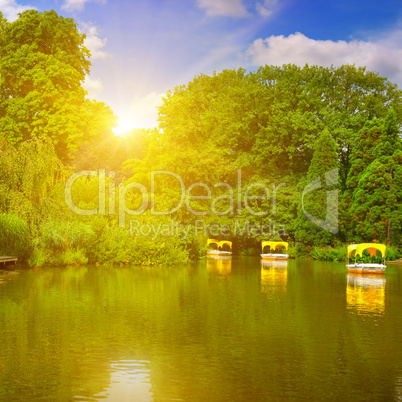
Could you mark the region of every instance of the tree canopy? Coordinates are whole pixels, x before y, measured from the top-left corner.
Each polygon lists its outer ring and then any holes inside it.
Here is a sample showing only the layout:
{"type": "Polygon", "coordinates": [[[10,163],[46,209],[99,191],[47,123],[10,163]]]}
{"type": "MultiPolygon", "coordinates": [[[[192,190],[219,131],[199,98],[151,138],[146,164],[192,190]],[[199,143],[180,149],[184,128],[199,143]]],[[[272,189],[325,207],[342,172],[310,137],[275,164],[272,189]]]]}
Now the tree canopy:
{"type": "MultiPolygon", "coordinates": [[[[324,187],[326,181],[322,174],[338,168],[339,180],[337,188],[341,200],[344,191],[350,201],[341,205],[340,214],[344,222],[351,220],[342,213],[349,213],[353,195],[361,176],[380,153],[380,137],[385,127],[387,147],[397,147],[402,119],[402,93],[397,86],[376,73],[352,66],[330,67],[283,65],[285,66],[264,66],[253,72],[247,72],[243,69],[221,71],[210,76],[199,75],[186,85],[181,85],[168,92],[159,111],[159,128],[150,138],[147,157],[126,162],[126,168],[133,173],[130,181],[141,181],[148,189],[151,170],[169,170],[180,176],[187,187],[196,182],[202,182],[210,186],[222,181],[236,187],[237,171],[242,169],[242,186],[255,182],[270,186],[286,183],[275,195],[276,213],[263,213],[274,200],[253,202],[253,207],[262,214],[257,217],[244,211],[234,218],[264,224],[273,219],[286,225],[291,235],[308,241],[329,244],[336,238],[345,238],[349,228],[341,224],[342,233],[327,235],[297,212],[305,185],[319,176],[324,187]]],[[[174,180],[166,181],[156,189],[156,197],[165,192],[165,199],[175,205],[178,201],[175,195],[179,190],[174,180]]],[[[325,220],[326,188],[313,195],[322,201],[311,204],[311,214],[325,220]]],[[[237,193],[235,203],[245,206],[237,193]]],[[[195,217],[179,215],[188,222],[195,217]]],[[[197,195],[206,195],[199,187],[197,195]]],[[[223,217],[215,217],[215,221],[225,221],[223,217]]]]}
{"type": "Polygon", "coordinates": [[[87,94],[82,85],[91,63],[88,59],[90,52],[83,44],[86,35],[78,33],[77,25],[73,19],[60,16],[54,11],[39,12],[35,10],[28,10],[21,13],[18,19],[12,23],[8,23],[1,19],[0,32],[0,78],[0,132],[12,145],[33,138],[51,138],[55,146],[58,156],[65,160],[84,143],[95,137],[100,136],[110,131],[115,121],[114,113],[103,103],[92,101],[86,98],[87,94]]]}

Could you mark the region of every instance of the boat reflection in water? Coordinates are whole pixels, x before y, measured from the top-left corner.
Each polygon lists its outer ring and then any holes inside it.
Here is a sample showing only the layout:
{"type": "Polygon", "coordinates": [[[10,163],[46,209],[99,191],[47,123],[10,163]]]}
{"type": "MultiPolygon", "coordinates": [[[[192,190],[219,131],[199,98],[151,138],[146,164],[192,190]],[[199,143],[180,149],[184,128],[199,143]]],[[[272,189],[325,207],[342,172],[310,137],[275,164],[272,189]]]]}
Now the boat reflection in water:
{"type": "Polygon", "coordinates": [[[232,265],[232,257],[230,256],[216,255],[208,255],[207,258],[207,264],[206,262],[207,270],[208,272],[218,274],[223,276],[227,276],[231,273],[232,265]]]}
{"type": "Polygon", "coordinates": [[[287,285],[287,270],[288,260],[267,260],[261,259],[261,292],[265,294],[271,295],[280,291],[286,291],[287,285]]]}
{"type": "Polygon", "coordinates": [[[357,274],[347,274],[347,307],[354,310],[359,314],[370,313],[379,314],[383,314],[385,310],[385,290],[386,278],[375,275],[368,275],[364,276],[357,274]]]}

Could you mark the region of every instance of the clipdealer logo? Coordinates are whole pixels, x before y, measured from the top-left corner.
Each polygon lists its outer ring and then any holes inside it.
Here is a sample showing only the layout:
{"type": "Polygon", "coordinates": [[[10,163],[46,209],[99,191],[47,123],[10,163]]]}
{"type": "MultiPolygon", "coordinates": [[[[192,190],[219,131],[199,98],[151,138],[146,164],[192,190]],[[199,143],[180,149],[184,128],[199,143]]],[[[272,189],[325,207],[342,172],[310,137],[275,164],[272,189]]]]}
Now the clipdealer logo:
{"type": "MultiPolygon", "coordinates": [[[[265,236],[273,233],[286,234],[285,226],[277,223],[270,218],[277,214],[277,197],[278,191],[287,184],[285,183],[267,185],[260,182],[253,182],[243,188],[242,182],[241,169],[237,170],[237,182],[235,188],[227,183],[217,183],[212,186],[199,182],[192,184],[187,188],[181,177],[174,172],[162,170],[150,172],[150,191],[140,182],[120,183],[116,186],[115,175],[113,171],[107,173],[105,169],[80,171],[71,175],[66,182],[64,194],[66,203],[70,210],[79,215],[117,215],[119,227],[125,228],[127,224],[127,216],[138,216],[147,211],[153,216],[170,216],[185,206],[187,211],[196,217],[204,216],[241,215],[244,208],[250,216],[265,218],[260,225],[243,220],[233,219],[233,225],[208,224],[204,221],[197,219],[192,227],[195,232],[203,231],[204,234],[228,236],[234,231],[239,234],[245,234],[256,236],[265,236]],[[78,179],[85,178],[96,178],[98,182],[98,207],[90,209],[85,209],[76,205],[73,200],[73,187],[78,179]],[[176,180],[180,189],[177,204],[166,210],[157,210],[155,200],[156,177],[158,177],[167,176],[176,180]],[[127,194],[131,191],[136,191],[139,196],[140,204],[137,209],[132,209],[127,206],[126,200],[127,194]],[[198,200],[203,200],[209,202],[209,207],[204,210],[196,210],[191,203],[198,200]],[[265,200],[266,209],[253,209],[252,203],[257,200],[265,200]],[[203,189],[205,195],[196,195],[192,193],[196,188],[203,189]],[[223,200],[227,206],[225,210],[220,210],[217,204],[223,200]],[[217,196],[213,196],[213,191],[221,190],[217,196]],[[254,195],[256,191],[261,195],[254,195]]],[[[306,210],[304,199],[306,195],[323,188],[320,177],[306,185],[301,197],[302,211],[309,220],[322,229],[332,234],[338,234],[338,190],[326,189],[326,215],[325,220],[315,217],[306,210]]],[[[154,224],[130,218],[129,224],[130,232],[140,235],[176,235],[180,233],[189,233],[190,229],[171,220],[171,224],[154,224]]],[[[327,188],[338,184],[338,168],[325,173],[325,184],[327,188]]]]}
{"type": "Polygon", "coordinates": [[[74,173],[67,180],[64,192],[66,204],[73,212],[79,215],[118,215],[119,227],[126,227],[126,215],[137,216],[148,210],[152,216],[167,216],[173,214],[185,206],[190,213],[195,216],[204,216],[213,215],[220,216],[230,214],[241,215],[243,208],[251,215],[263,217],[271,213],[274,217],[277,207],[277,193],[286,183],[268,186],[264,183],[256,182],[249,184],[243,189],[242,185],[241,168],[237,173],[237,184],[234,189],[229,183],[216,183],[211,187],[201,182],[191,184],[187,189],[181,177],[174,172],[162,170],[150,172],[150,192],[142,183],[132,182],[127,184],[121,183],[116,188],[116,184],[113,180],[115,176],[115,172],[106,173],[105,169],[98,170],[86,170],[74,173]],[[180,198],[178,204],[167,210],[157,210],[155,200],[155,183],[157,176],[169,176],[175,179],[180,187],[180,198]],[[98,178],[98,207],[90,209],[81,208],[74,203],[72,194],[74,185],[79,178],[98,178]],[[137,191],[140,196],[141,204],[137,209],[130,209],[126,202],[127,193],[132,190],[137,191]],[[251,203],[257,200],[263,200],[270,201],[269,209],[255,211],[251,203]],[[209,208],[204,210],[195,210],[190,202],[198,200],[209,201],[209,208]],[[192,193],[196,188],[203,189],[206,195],[196,195],[192,193]],[[224,211],[219,209],[219,201],[226,201],[227,207],[224,211]],[[213,196],[213,191],[219,189],[223,190],[217,196],[213,196]],[[262,195],[253,195],[253,190],[257,189],[262,195]]]}
{"type": "MultiPolygon", "coordinates": [[[[326,190],[326,216],[324,222],[322,219],[315,217],[307,212],[305,208],[304,198],[308,194],[314,191],[322,189],[321,178],[317,178],[309,183],[305,188],[302,195],[302,209],[305,216],[312,222],[324,230],[332,234],[337,234],[339,230],[338,223],[339,220],[338,215],[338,190],[326,190]]],[[[338,184],[339,177],[339,173],[338,169],[333,169],[325,174],[325,184],[327,188],[338,184]]]]}

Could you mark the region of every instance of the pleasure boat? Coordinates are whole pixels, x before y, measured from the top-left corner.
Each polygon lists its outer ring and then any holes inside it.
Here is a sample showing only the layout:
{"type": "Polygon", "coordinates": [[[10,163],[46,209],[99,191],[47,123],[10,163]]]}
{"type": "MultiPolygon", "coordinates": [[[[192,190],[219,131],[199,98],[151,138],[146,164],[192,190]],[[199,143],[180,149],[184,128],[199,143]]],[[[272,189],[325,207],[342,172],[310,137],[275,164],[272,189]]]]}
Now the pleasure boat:
{"type": "Polygon", "coordinates": [[[350,273],[367,274],[384,274],[386,267],[385,262],[386,246],[382,244],[372,243],[363,243],[361,244],[357,244],[349,245],[347,250],[348,254],[348,261],[347,268],[350,273]],[[363,250],[367,250],[370,254],[370,257],[376,256],[377,250],[381,252],[382,258],[382,263],[375,263],[357,262],[357,256],[363,257],[363,250]],[[355,251],[355,262],[351,264],[349,260],[352,255],[353,251],[355,251]]]}
{"type": "Polygon", "coordinates": [[[262,252],[261,256],[263,260],[287,260],[288,258],[288,254],[285,254],[279,253],[276,251],[279,251],[280,247],[284,247],[287,252],[288,248],[288,242],[284,242],[282,241],[278,242],[272,241],[263,241],[262,244],[262,252]],[[269,253],[264,253],[264,249],[265,247],[269,247],[270,251],[269,253]]]}

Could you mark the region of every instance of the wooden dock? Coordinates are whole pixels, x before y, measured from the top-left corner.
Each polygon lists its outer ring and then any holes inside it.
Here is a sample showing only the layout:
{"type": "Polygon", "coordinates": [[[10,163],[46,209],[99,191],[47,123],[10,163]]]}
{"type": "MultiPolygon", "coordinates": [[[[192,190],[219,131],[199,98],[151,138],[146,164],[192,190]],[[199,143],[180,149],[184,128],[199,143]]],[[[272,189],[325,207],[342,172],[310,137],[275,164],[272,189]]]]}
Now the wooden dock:
{"type": "Polygon", "coordinates": [[[18,258],[14,256],[0,256],[0,263],[3,263],[4,266],[5,264],[10,262],[14,262],[14,264],[16,264],[18,260],[18,258]]]}

